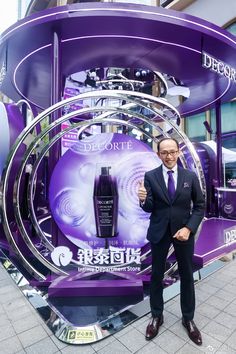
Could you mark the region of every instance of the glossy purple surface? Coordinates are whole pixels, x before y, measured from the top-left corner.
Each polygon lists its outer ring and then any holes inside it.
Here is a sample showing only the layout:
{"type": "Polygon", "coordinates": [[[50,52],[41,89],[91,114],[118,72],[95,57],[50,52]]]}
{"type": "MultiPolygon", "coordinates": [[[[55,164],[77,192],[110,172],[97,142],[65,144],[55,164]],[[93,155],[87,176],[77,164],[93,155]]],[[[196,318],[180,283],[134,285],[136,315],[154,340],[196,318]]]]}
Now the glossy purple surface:
{"type": "Polygon", "coordinates": [[[215,218],[211,218],[203,222],[202,228],[198,239],[196,243],[194,257],[194,263],[198,264],[201,267],[205,266],[207,263],[211,262],[215,259],[218,259],[223,256],[235,250],[236,247],[236,224],[235,220],[219,219],[215,218]],[[226,235],[227,231],[227,241],[229,241],[228,235],[232,235],[235,236],[231,238],[231,242],[226,242],[226,235]]]}
{"type": "Polygon", "coordinates": [[[43,108],[50,106],[51,92],[51,56],[53,36],[53,31],[57,32],[61,41],[61,48],[60,55],[62,80],[67,76],[75,72],[95,67],[105,67],[112,66],[117,67],[144,68],[155,70],[172,75],[183,81],[190,89],[190,98],[185,101],[179,109],[182,115],[189,115],[209,108],[220,98],[225,102],[236,95],[236,85],[224,77],[202,67],[201,62],[201,52],[204,51],[234,67],[236,43],[235,37],[218,27],[201,19],[186,14],[160,8],[132,4],[110,3],[84,3],[54,8],[23,19],[3,33],[0,43],[0,66],[5,62],[7,66],[7,74],[4,80],[1,90],[16,101],[22,97],[43,108]]]}
{"type": "Polygon", "coordinates": [[[58,279],[48,287],[48,293],[49,297],[69,297],[90,296],[94,297],[101,296],[132,296],[143,295],[143,284],[140,279],[126,280],[128,279],[118,280],[108,280],[104,279],[94,280],[85,280],[73,281],[69,280],[67,281],[63,279],[59,282],[58,279]],[[93,290],[96,289],[96,291],[93,290]]]}

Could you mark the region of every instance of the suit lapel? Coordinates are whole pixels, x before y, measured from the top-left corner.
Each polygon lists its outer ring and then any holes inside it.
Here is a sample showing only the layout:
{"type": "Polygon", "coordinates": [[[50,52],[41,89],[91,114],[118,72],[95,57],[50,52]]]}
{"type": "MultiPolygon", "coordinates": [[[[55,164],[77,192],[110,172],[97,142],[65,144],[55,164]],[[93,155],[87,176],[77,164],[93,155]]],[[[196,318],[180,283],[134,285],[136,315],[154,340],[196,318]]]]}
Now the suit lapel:
{"type": "Polygon", "coordinates": [[[164,180],[162,168],[162,165],[158,167],[155,172],[156,176],[155,176],[156,178],[155,179],[160,186],[163,192],[163,194],[167,202],[170,203],[170,199],[168,193],[168,191],[164,180]]]}

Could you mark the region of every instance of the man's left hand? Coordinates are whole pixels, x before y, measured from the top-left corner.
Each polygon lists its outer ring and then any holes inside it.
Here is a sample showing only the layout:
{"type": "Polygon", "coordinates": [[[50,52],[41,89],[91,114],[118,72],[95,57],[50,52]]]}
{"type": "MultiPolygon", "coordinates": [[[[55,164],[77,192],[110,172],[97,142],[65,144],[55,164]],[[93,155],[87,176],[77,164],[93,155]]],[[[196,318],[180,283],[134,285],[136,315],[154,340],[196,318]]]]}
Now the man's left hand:
{"type": "Polygon", "coordinates": [[[190,229],[186,228],[188,227],[184,227],[182,228],[176,232],[174,236],[172,237],[178,239],[180,241],[187,241],[189,239],[190,233],[191,232],[190,229]]]}

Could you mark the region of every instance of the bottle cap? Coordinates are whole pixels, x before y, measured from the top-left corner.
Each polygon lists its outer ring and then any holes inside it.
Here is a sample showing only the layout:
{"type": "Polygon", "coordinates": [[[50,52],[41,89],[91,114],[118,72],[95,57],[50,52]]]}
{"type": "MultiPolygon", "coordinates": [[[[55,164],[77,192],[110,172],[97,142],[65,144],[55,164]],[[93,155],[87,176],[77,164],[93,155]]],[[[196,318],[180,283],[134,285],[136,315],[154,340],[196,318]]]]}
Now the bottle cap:
{"type": "Polygon", "coordinates": [[[106,176],[110,175],[109,174],[109,169],[112,167],[109,166],[107,167],[101,167],[101,175],[106,176]]]}

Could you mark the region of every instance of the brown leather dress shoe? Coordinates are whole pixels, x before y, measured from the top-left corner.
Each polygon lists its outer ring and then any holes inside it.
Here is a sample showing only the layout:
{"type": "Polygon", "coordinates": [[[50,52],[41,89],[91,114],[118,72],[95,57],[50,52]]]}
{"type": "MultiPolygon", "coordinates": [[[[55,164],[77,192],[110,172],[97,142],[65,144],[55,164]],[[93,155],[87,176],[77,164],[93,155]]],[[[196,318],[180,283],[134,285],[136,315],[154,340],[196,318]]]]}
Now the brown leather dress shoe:
{"type": "Polygon", "coordinates": [[[182,323],[183,325],[186,329],[188,333],[189,338],[197,345],[202,345],[202,339],[201,334],[194,322],[193,320],[189,321],[184,321],[186,320],[182,319],[182,323]]]}
{"type": "Polygon", "coordinates": [[[152,318],[148,325],[146,329],[146,337],[145,335],[146,340],[150,340],[152,339],[158,334],[160,326],[163,324],[163,316],[159,317],[152,317],[152,318]]]}

